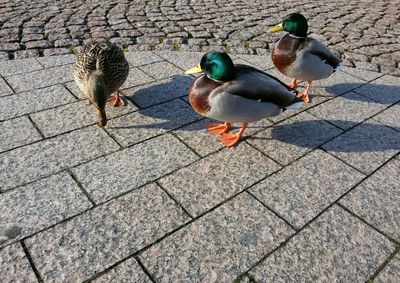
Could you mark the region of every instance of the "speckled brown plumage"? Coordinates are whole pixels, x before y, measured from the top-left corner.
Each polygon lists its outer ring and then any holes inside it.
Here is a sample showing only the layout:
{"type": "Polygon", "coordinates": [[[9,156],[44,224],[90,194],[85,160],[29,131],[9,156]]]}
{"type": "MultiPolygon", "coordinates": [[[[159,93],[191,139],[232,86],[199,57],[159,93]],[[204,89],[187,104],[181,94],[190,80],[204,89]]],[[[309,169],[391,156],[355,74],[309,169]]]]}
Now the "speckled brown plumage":
{"type": "Polygon", "coordinates": [[[277,42],[273,49],[272,54],[272,59],[273,63],[278,70],[283,74],[287,75],[287,70],[293,63],[296,59],[298,51],[302,49],[307,38],[296,38],[291,36],[288,34],[281,39],[277,42]]]}
{"type": "Polygon", "coordinates": [[[189,93],[189,100],[191,105],[196,112],[203,115],[210,110],[210,106],[208,103],[208,98],[211,92],[215,89],[223,84],[223,82],[219,82],[209,79],[206,75],[202,75],[201,77],[194,81],[194,82],[190,88],[189,93]]]}

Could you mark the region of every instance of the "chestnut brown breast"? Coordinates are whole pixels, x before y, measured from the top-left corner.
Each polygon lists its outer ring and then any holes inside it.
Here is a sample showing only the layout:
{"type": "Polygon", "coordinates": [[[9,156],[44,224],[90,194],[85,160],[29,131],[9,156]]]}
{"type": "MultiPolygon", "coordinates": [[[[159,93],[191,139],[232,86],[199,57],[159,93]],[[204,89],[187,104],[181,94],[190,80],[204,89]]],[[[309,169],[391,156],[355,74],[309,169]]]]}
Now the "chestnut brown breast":
{"type": "Polygon", "coordinates": [[[292,65],[296,58],[298,50],[303,48],[303,44],[306,39],[304,38],[296,38],[291,36],[288,34],[281,39],[277,42],[272,52],[272,59],[273,63],[278,70],[282,73],[286,75],[288,67],[292,65]]]}
{"type": "Polygon", "coordinates": [[[202,76],[195,80],[189,90],[189,100],[191,105],[196,112],[202,115],[206,114],[210,110],[210,106],[208,102],[208,98],[211,92],[215,89],[223,84],[223,82],[219,82],[209,79],[206,75],[202,75],[202,76]]]}

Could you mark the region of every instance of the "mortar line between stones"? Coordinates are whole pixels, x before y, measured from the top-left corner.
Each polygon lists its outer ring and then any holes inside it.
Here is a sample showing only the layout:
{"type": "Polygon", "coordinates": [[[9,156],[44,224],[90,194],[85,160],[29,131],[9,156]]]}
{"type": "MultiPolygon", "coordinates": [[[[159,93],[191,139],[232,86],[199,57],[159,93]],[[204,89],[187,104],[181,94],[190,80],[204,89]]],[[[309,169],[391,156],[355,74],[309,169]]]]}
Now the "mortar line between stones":
{"type": "Polygon", "coordinates": [[[399,252],[400,254],[400,246],[397,246],[395,249],[385,260],[379,267],[371,276],[368,280],[367,282],[373,282],[376,278],[382,271],[391,261],[399,252]]]}
{"type": "Polygon", "coordinates": [[[39,283],[40,283],[44,282],[38,270],[35,265],[32,257],[30,253],[23,240],[20,241],[20,242],[23,249],[33,271],[34,272],[37,279],[39,283]]]}
{"type": "Polygon", "coordinates": [[[16,94],[16,92],[10,84],[5,78],[6,77],[2,76],[1,77],[6,84],[12,91],[14,93],[5,96],[1,96],[4,97],[14,95],[16,94]]]}
{"type": "MultiPolygon", "coordinates": [[[[183,144],[192,152],[197,156],[200,158],[201,158],[203,157],[192,148],[182,139],[175,133],[171,131],[170,134],[174,136],[177,139],[183,144]]],[[[202,120],[198,120],[193,123],[200,121],[202,120]]],[[[191,124],[188,124],[184,126],[190,125],[191,124]]]]}
{"type": "Polygon", "coordinates": [[[91,197],[90,195],[85,189],[81,183],[78,179],[77,177],[71,169],[71,168],[68,167],[65,169],[74,180],[75,182],[91,203],[93,207],[95,207],[97,206],[95,202],[91,197]]]}
{"type": "MultiPolygon", "coordinates": [[[[39,128],[38,126],[28,114],[27,117],[33,126],[35,128],[42,138],[42,139],[38,141],[42,141],[46,139],[45,135],[43,133],[39,128]]],[[[39,142],[37,141],[36,141],[34,142],[39,142]]]]}
{"type": "Polygon", "coordinates": [[[150,272],[144,265],[140,259],[137,255],[135,255],[133,256],[144,272],[150,279],[152,282],[156,283],[156,280],[155,280],[150,272]]]}

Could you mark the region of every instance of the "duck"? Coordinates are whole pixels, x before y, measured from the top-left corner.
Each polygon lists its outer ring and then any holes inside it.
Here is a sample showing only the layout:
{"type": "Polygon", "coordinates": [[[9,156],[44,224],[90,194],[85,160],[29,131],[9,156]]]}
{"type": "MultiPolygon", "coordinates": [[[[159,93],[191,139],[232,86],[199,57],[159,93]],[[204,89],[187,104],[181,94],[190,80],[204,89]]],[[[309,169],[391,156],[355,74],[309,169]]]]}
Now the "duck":
{"type": "Polygon", "coordinates": [[[298,108],[303,104],[303,100],[297,97],[298,92],[275,77],[249,65],[235,64],[227,53],[216,51],[210,51],[203,55],[199,64],[184,73],[189,74],[204,73],[196,79],[189,88],[189,101],[193,109],[202,116],[223,122],[224,123],[207,123],[208,133],[220,135],[219,140],[227,147],[231,147],[239,143],[246,128],[248,123],[254,122],[268,117],[280,115],[286,109],[298,108]],[[241,127],[238,133],[229,133],[232,123],[241,123],[241,127]]]}
{"type": "Polygon", "coordinates": [[[128,77],[129,71],[129,65],[121,48],[107,40],[100,41],[92,41],[85,45],[81,53],[77,57],[73,71],[73,75],[76,82],[81,91],[89,98],[88,103],[95,105],[99,126],[106,126],[107,122],[107,117],[105,109],[106,103],[109,102],[115,107],[122,105],[126,106],[125,101],[121,98],[119,89],[128,77]],[[116,92],[114,96],[110,95],[116,92]]]}
{"type": "Polygon", "coordinates": [[[307,104],[309,101],[309,92],[312,81],[324,79],[329,77],[336,71],[339,66],[340,60],[321,42],[313,38],[307,37],[308,25],[307,19],[299,13],[291,13],[285,17],[281,23],[269,29],[268,32],[272,33],[282,31],[289,32],[274,45],[271,55],[274,66],[283,74],[294,79],[288,85],[293,88],[297,88],[297,81],[307,81],[307,85],[304,92],[298,94],[307,104]]]}

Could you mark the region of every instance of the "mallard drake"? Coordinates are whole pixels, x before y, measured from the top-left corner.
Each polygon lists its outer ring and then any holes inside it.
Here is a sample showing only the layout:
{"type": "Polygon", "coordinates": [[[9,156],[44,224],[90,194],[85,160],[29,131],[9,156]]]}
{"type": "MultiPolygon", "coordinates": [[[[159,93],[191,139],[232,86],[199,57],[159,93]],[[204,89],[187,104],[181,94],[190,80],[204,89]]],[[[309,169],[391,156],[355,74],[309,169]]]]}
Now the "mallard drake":
{"type": "Polygon", "coordinates": [[[299,108],[304,101],[296,97],[297,91],[287,86],[282,82],[276,78],[262,71],[247,65],[234,65],[230,57],[226,53],[212,51],[205,54],[202,58],[200,64],[186,71],[186,74],[191,74],[203,72],[205,73],[194,81],[189,90],[189,100],[191,105],[195,111],[204,116],[224,122],[224,124],[211,123],[207,124],[208,132],[221,135],[219,139],[225,146],[230,147],[236,145],[240,140],[249,122],[254,122],[270,116],[276,116],[280,114],[287,108],[299,108]],[[238,122],[243,123],[239,132],[235,134],[229,133],[232,124],[238,122]]]}
{"type": "Polygon", "coordinates": [[[340,62],[338,58],[325,46],[320,42],[315,39],[307,37],[308,25],[306,18],[302,15],[297,13],[292,13],[285,17],[283,22],[267,30],[270,32],[287,31],[288,33],[276,43],[272,51],[272,59],[273,63],[278,70],[285,75],[293,79],[289,86],[293,88],[297,88],[297,80],[307,81],[307,85],[306,90],[302,93],[298,95],[303,98],[305,102],[309,102],[309,91],[312,81],[326,78],[335,72],[340,62]]]}
{"type": "Polygon", "coordinates": [[[129,65],[122,50],[116,45],[108,41],[92,41],[86,45],[78,56],[74,68],[74,78],[80,89],[89,99],[89,104],[93,103],[96,107],[97,114],[99,118],[99,125],[105,126],[107,122],[107,118],[105,110],[106,102],[110,101],[113,106],[126,105],[119,93],[119,89],[126,79],[129,72],[129,65]],[[110,98],[109,96],[116,91],[116,95],[110,98]]]}

